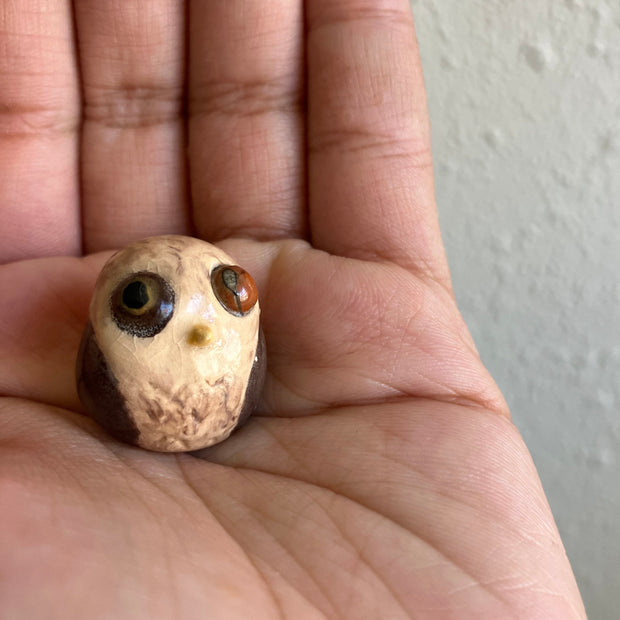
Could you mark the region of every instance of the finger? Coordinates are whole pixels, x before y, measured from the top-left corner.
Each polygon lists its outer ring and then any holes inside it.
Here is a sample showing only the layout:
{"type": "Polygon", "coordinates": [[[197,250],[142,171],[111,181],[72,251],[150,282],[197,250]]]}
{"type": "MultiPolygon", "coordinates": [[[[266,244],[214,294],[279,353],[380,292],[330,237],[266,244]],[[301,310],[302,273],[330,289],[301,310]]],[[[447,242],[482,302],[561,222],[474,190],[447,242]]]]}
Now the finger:
{"type": "Polygon", "coordinates": [[[79,96],[77,75],[74,69],[73,29],[70,3],[63,1],[18,0],[0,5],[0,211],[2,222],[0,229],[0,262],[36,256],[78,253],[80,249],[79,204],[77,165],[77,128],[79,124],[79,96]]]}
{"type": "Polygon", "coordinates": [[[311,235],[315,246],[340,255],[393,261],[420,272],[447,277],[444,255],[440,239],[433,193],[429,130],[422,74],[410,8],[407,0],[383,0],[379,2],[366,0],[310,0],[307,5],[309,188],[311,235]]]}
{"type": "Polygon", "coordinates": [[[192,2],[190,11],[189,146],[192,195],[196,228],[201,236],[213,241],[230,236],[246,236],[263,239],[303,235],[305,230],[303,145],[304,136],[301,95],[303,20],[301,2],[274,0],[266,3],[247,1],[232,2],[192,2]]]}
{"type": "Polygon", "coordinates": [[[184,47],[185,12],[183,0],[156,0],[146,3],[135,0],[115,0],[107,2],[85,0],[75,3],[84,99],[84,125],[82,147],[82,185],[84,244],[86,250],[91,251],[123,245],[141,237],[164,233],[188,233],[189,227],[186,194],[183,106],[185,52],[184,47]]]}

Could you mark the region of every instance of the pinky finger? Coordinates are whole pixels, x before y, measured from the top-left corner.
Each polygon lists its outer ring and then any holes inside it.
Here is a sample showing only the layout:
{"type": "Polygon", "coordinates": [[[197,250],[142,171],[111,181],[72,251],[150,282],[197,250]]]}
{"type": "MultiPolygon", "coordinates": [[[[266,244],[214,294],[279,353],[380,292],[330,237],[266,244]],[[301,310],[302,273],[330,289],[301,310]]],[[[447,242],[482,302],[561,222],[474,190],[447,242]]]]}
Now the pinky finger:
{"type": "Polygon", "coordinates": [[[79,94],[77,73],[75,68],[71,3],[59,0],[43,3],[37,0],[20,0],[1,4],[0,13],[0,262],[58,254],[76,254],[80,252],[81,238],[79,215],[78,158],[79,94]]]}

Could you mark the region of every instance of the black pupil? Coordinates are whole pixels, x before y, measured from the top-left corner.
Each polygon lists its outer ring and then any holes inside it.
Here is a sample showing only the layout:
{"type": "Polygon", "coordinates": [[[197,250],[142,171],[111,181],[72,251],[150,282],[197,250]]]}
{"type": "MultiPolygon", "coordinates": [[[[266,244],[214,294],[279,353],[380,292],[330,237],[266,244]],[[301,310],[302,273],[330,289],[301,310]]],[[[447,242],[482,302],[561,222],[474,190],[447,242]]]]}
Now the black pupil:
{"type": "Polygon", "coordinates": [[[123,291],[122,300],[124,305],[128,308],[137,310],[142,308],[149,302],[148,290],[145,284],[141,281],[134,281],[127,285],[123,291]]]}

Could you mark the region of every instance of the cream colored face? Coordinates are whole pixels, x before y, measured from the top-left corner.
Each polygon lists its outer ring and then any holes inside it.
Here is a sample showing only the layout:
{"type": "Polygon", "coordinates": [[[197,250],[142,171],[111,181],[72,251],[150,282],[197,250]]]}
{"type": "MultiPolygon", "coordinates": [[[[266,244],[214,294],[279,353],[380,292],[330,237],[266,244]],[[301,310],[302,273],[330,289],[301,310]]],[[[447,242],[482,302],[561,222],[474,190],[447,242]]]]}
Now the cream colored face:
{"type": "Polygon", "coordinates": [[[259,333],[259,307],[257,301],[246,313],[225,307],[212,287],[212,274],[221,265],[235,265],[234,260],[221,250],[203,241],[182,236],[167,236],[143,240],[115,254],[101,272],[91,304],[90,316],[95,336],[109,369],[116,379],[128,411],[140,433],[138,444],[148,449],[162,451],[193,450],[224,440],[235,427],[242,409],[249,377],[255,358],[259,333]],[[171,313],[163,326],[149,327],[143,316],[158,295],[172,296],[173,302],[163,304],[163,317],[170,309],[171,313]],[[120,319],[115,307],[124,292],[128,305],[120,319]],[[133,283],[133,274],[138,274],[139,284],[133,283]],[[139,300],[132,304],[131,294],[139,300]]]}

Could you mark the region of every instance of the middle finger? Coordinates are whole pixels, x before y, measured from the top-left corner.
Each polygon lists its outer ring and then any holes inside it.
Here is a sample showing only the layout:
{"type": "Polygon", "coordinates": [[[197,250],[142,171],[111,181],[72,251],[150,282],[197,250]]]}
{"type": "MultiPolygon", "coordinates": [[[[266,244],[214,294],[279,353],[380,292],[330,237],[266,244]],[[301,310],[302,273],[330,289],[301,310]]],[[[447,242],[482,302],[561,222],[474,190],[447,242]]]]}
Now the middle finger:
{"type": "Polygon", "coordinates": [[[266,239],[303,236],[305,228],[304,126],[302,109],[303,69],[303,17],[302,2],[291,0],[208,2],[198,0],[190,2],[189,121],[189,148],[191,187],[195,223],[198,234],[211,242],[232,236],[266,239]]]}

